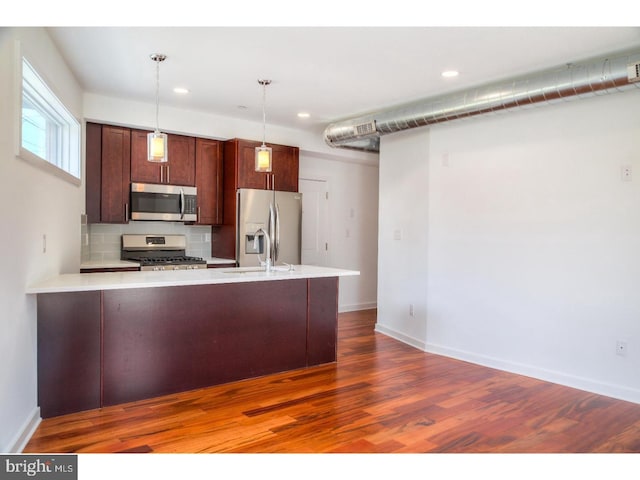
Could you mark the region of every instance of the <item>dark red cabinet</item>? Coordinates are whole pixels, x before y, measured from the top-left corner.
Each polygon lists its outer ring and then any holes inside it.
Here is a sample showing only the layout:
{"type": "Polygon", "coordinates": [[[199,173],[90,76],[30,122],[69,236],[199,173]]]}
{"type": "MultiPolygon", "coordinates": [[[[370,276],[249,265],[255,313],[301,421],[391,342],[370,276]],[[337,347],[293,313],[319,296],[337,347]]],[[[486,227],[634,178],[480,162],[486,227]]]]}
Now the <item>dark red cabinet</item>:
{"type": "Polygon", "coordinates": [[[338,277],[133,289],[122,289],[86,292],[38,294],[38,396],[43,418],[209,386],[217,384],[336,361],[338,277]]]}
{"type": "Polygon", "coordinates": [[[226,142],[225,147],[225,162],[232,162],[234,166],[236,179],[235,188],[249,188],[298,192],[299,160],[299,148],[285,145],[267,144],[267,146],[272,148],[272,173],[255,172],[255,148],[261,145],[261,142],[239,139],[234,139],[226,142]]]}
{"type": "Polygon", "coordinates": [[[223,207],[224,184],[223,141],[172,134],[168,135],[169,162],[162,164],[147,162],[147,135],[148,131],[87,122],[86,128],[86,211],[88,223],[127,223],[129,219],[129,205],[131,182],[183,185],[198,187],[198,225],[219,225],[223,223],[224,214],[223,207]]]}
{"type": "Polygon", "coordinates": [[[147,137],[148,131],[133,129],[131,133],[131,181],[141,183],[156,183],[191,186],[195,186],[195,137],[168,134],[168,163],[156,163],[147,161],[147,137]]]}
{"type": "Polygon", "coordinates": [[[86,210],[88,223],[127,223],[129,209],[131,137],[130,129],[120,127],[96,124],[88,122],[86,126],[86,210]]]}
{"type": "Polygon", "coordinates": [[[89,292],[42,294],[37,295],[37,338],[38,400],[41,416],[44,418],[101,407],[101,332],[100,291],[89,292]]]}
{"type": "Polygon", "coordinates": [[[222,142],[208,139],[197,138],[195,145],[195,169],[196,185],[198,193],[198,219],[196,223],[206,225],[218,225],[223,223],[223,173],[222,142]]]}
{"type": "Polygon", "coordinates": [[[277,282],[235,283],[212,287],[207,285],[197,286],[104,291],[104,405],[110,405],[298,368],[306,367],[306,280],[288,281],[286,290],[277,282]]]}

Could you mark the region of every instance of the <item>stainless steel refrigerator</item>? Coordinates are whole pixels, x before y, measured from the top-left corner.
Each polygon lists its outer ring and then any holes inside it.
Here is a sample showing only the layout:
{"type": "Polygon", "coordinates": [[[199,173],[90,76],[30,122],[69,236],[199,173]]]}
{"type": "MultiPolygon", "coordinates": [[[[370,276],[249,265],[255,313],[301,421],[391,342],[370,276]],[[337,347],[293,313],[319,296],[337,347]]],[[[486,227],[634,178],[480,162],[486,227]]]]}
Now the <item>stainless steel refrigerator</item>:
{"type": "Polygon", "coordinates": [[[273,255],[274,265],[292,264],[297,265],[301,263],[301,235],[302,193],[252,189],[238,189],[237,194],[237,243],[236,248],[238,265],[242,267],[259,266],[259,258],[265,261],[265,248],[267,243],[262,235],[258,235],[258,242],[254,241],[256,232],[261,228],[269,235],[273,255]]]}

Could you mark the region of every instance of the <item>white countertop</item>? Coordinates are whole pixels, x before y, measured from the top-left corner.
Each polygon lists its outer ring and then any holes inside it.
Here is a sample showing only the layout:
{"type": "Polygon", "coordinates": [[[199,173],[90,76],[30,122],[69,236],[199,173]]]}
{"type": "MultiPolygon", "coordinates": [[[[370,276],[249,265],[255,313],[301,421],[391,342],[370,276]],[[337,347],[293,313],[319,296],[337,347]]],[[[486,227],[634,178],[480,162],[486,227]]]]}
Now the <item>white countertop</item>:
{"type": "Polygon", "coordinates": [[[218,268],[191,270],[163,271],[128,271],[119,272],[63,274],[28,286],[26,293],[30,294],[71,292],[160,287],[211,284],[218,284],[295,279],[351,276],[360,275],[359,271],[304,265],[295,265],[293,271],[286,271],[284,267],[278,266],[276,270],[269,272],[259,271],[254,267],[230,268],[218,268]]]}

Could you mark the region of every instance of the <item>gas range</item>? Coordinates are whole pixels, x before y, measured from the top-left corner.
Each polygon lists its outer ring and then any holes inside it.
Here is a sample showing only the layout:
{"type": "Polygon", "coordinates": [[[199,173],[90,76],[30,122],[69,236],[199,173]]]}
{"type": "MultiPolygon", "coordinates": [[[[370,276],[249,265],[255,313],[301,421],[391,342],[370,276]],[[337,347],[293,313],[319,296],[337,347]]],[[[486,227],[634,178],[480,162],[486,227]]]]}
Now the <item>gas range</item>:
{"type": "Polygon", "coordinates": [[[199,257],[187,256],[185,252],[186,246],[186,237],[182,235],[164,235],[122,234],[122,242],[121,259],[140,263],[142,271],[183,270],[202,269],[207,268],[206,261],[199,257]]]}

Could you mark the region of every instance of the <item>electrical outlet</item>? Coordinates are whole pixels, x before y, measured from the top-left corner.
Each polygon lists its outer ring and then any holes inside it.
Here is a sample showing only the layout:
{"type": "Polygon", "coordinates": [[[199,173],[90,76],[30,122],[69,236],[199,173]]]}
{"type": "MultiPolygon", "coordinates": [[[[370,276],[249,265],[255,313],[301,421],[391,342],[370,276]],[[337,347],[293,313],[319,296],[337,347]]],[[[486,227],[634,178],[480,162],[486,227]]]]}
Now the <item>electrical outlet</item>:
{"type": "Polygon", "coordinates": [[[628,182],[632,181],[632,166],[630,165],[623,165],[621,168],[621,177],[622,181],[626,181],[628,182]]]}
{"type": "Polygon", "coordinates": [[[42,237],[42,252],[43,254],[46,253],[47,247],[47,238],[46,234],[43,234],[42,237]]]}
{"type": "Polygon", "coordinates": [[[627,353],[627,342],[619,340],[616,343],[616,354],[619,356],[625,357],[627,353]]]}
{"type": "Polygon", "coordinates": [[[414,306],[415,305],[411,304],[409,306],[409,315],[412,317],[414,317],[414,306]]]}

